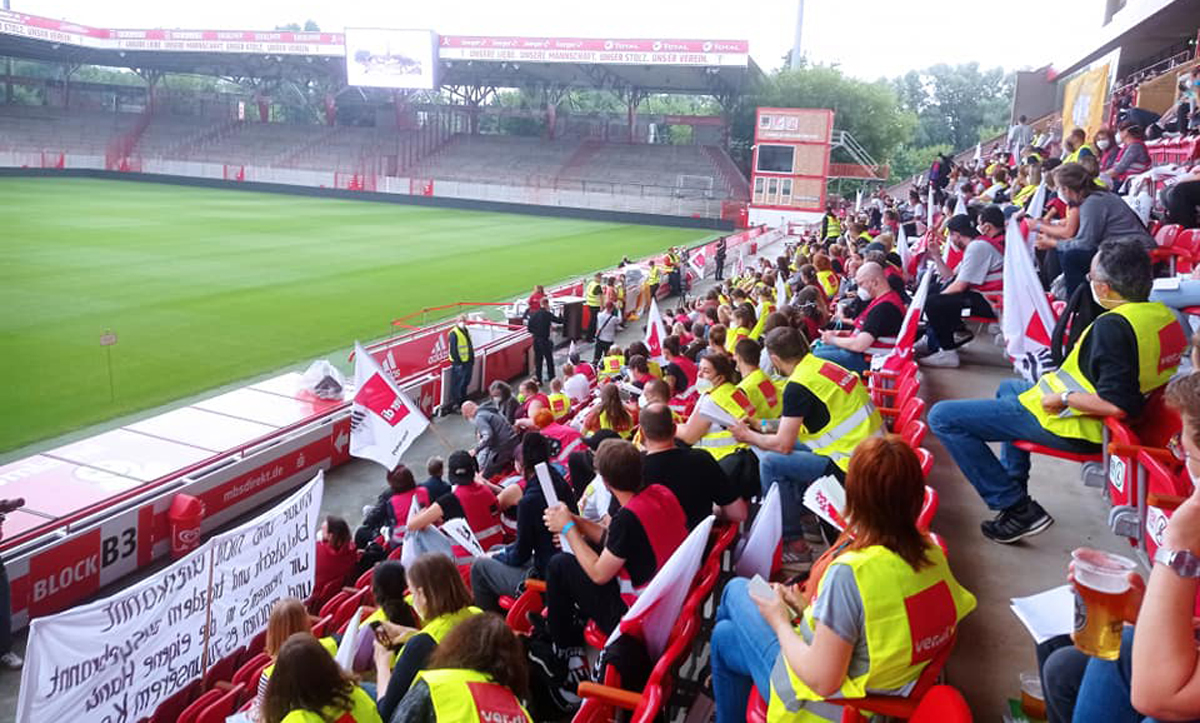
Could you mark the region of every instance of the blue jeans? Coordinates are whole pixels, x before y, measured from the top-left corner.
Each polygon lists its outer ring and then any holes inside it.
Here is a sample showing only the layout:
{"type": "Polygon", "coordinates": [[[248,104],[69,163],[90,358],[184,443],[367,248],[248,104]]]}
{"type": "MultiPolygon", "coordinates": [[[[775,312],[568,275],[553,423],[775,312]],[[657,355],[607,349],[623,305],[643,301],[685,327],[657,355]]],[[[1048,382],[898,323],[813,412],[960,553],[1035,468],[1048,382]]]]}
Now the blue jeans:
{"type": "Polygon", "coordinates": [[[1028,481],[1030,469],[1030,454],[1010,444],[1015,440],[1027,440],[1040,445],[1064,451],[1090,453],[1098,451],[1099,445],[1088,442],[1060,437],[1043,428],[1035,416],[1020,403],[1017,397],[1033,385],[1022,380],[1005,380],[998,388],[995,399],[941,401],[934,405],[928,415],[930,429],[948,450],[965,476],[992,510],[1004,510],[1028,499],[1028,481]],[[999,460],[992,451],[987,442],[1003,442],[999,460]]]}
{"type": "Polygon", "coordinates": [[[803,495],[810,483],[826,474],[833,473],[834,463],[827,457],[813,453],[804,444],[797,442],[791,453],[766,452],[759,459],[760,482],[764,496],[773,483],[780,487],[783,537],[786,541],[803,537],[800,517],[804,510],[803,495]]]}
{"type": "Polygon", "coordinates": [[[472,377],[474,360],[464,363],[453,363],[451,367],[451,392],[450,403],[453,405],[460,405],[467,400],[468,392],[472,377]]]}
{"type": "Polygon", "coordinates": [[[864,353],[851,351],[831,344],[822,344],[812,349],[813,355],[824,360],[833,362],[854,373],[861,374],[869,368],[867,358],[864,353]]]}
{"type": "Polygon", "coordinates": [[[717,723],[743,723],[746,718],[747,705],[752,685],[757,686],[760,695],[767,701],[770,694],[770,674],[781,649],[778,638],[759,612],[758,607],[749,596],[746,578],[733,578],[725,587],[717,614],[717,621],[711,637],[711,668],[717,723]]]}

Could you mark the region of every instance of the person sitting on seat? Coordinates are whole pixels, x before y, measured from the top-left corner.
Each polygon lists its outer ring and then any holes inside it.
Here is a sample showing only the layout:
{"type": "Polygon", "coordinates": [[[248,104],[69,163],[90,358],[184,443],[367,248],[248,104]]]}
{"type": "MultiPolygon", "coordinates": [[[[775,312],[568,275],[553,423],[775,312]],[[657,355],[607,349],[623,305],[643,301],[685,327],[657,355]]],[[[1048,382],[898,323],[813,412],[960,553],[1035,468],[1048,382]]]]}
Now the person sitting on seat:
{"type": "Polygon", "coordinates": [[[671,490],[678,499],[687,517],[687,528],[691,530],[712,514],[736,523],[745,520],[748,515],[747,503],[712,456],[701,450],[677,445],[675,438],[676,425],[669,407],[662,402],[654,402],[643,409],[640,416],[640,430],[643,437],[646,455],[643,462],[643,477],[647,485],[660,484],[671,490]]]}
{"type": "MultiPolygon", "coordinates": [[[[517,504],[517,520],[516,539],[490,556],[476,557],[471,567],[471,586],[476,606],[486,611],[500,612],[499,597],[503,595],[516,596],[521,585],[528,575],[545,580],[547,564],[556,551],[554,536],[549,533],[543,522],[543,514],[547,506],[547,501],[535,470],[537,464],[546,462],[557,498],[573,512],[578,512],[574,491],[555,467],[549,465],[549,450],[546,437],[536,432],[529,432],[523,438],[516,466],[522,477],[523,492],[517,504]]],[[[548,410],[540,410],[539,415],[549,414],[548,410]]]]}
{"type": "MultiPolygon", "coordinates": [[[[303,602],[295,598],[286,597],[276,601],[272,607],[268,621],[264,645],[264,651],[273,662],[263,669],[259,679],[253,709],[260,710],[269,681],[273,673],[280,648],[295,633],[312,633],[312,620],[303,602]]],[[[319,638],[321,645],[330,657],[336,657],[339,642],[330,637],[319,638]]]]}
{"type": "Polygon", "coordinates": [[[414,498],[419,508],[428,507],[432,499],[425,487],[417,485],[412,471],[404,463],[398,463],[394,469],[386,475],[389,489],[380,495],[376,503],[365,515],[361,526],[356,532],[356,542],[361,549],[379,535],[382,528],[390,528],[390,538],[384,541],[385,547],[390,548],[402,542],[414,498]]]}
{"type": "Polygon", "coordinates": [[[736,387],[746,395],[754,408],[753,418],[760,420],[771,420],[778,419],[782,410],[781,390],[776,384],[759,366],[762,355],[762,347],[758,341],[750,339],[743,339],[736,345],[734,358],[741,380],[736,387]]]}
{"type": "Polygon", "coordinates": [[[578,366],[568,361],[562,366],[563,390],[573,404],[580,404],[588,400],[590,396],[590,382],[588,377],[583,371],[582,366],[578,366]]]}
{"type": "Polygon", "coordinates": [[[300,632],[289,637],[279,650],[274,672],[264,694],[260,719],[266,723],[312,723],[335,720],[351,723],[383,723],[369,695],[346,674],[311,633],[300,632]]]}
{"type": "Polygon", "coordinates": [[[687,536],[686,515],[675,495],[664,486],[644,483],[642,455],[626,440],[605,440],[595,453],[595,469],[620,508],[613,516],[607,529],[575,514],[563,503],[546,509],[545,524],[551,532],[565,535],[574,554],[560,553],[551,558],[547,574],[546,602],[548,613],[546,627],[553,644],[554,660],[542,661],[546,669],[564,672],[563,698],[569,701],[579,681],[586,678],[587,666],[581,621],[592,620],[603,633],[609,634],[655,574],[687,536]]]}
{"type": "Polygon", "coordinates": [[[840,707],[822,701],[831,697],[860,698],[868,694],[905,695],[932,659],[953,642],[956,626],[976,605],[975,597],[955,580],[942,549],[916,526],[926,490],[919,460],[902,438],[892,435],[864,441],[854,453],[846,478],[846,519],[851,520],[850,542],[820,574],[816,599],[808,605],[794,588],[776,584],[769,600],[751,592],[746,578],[734,578],[724,588],[711,641],[711,669],[717,723],[742,723],[745,719],[752,684],[768,703],[768,720],[811,721],[840,719],[840,707]]]}
{"type": "Polygon", "coordinates": [[[708,355],[700,361],[697,386],[702,393],[687,421],[676,429],[676,437],[682,442],[703,450],[716,460],[744,498],[749,499],[758,494],[758,460],[745,444],[738,441],[729,430],[736,422],[753,417],[756,410],[747,395],[735,385],[740,381],[733,359],[723,353],[708,355]]]}
{"type": "Polygon", "coordinates": [[[834,362],[851,371],[861,374],[869,368],[871,355],[886,354],[891,352],[899,336],[905,313],[905,306],[901,297],[891,286],[882,267],[873,261],[861,264],[855,275],[858,298],[868,305],[858,315],[853,324],[853,333],[845,336],[829,330],[821,332],[821,345],[811,351],[817,357],[834,362]]]}
{"type": "Polygon", "coordinates": [[[978,232],[965,214],[954,216],[947,223],[949,242],[964,253],[955,270],[942,261],[940,241],[931,242],[928,257],[932,259],[941,279],[952,279],[939,291],[929,294],[925,307],[925,314],[929,322],[924,348],[918,347],[918,355],[924,354],[919,363],[927,366],[955,368],[961,364],[956,348],[970,340],[969,336],[956,339],[956,332],[962,331],[962,311],[969,308],[970,316],[995,319],[997,314],[983,294],[1003,292],[1004,265],[1001,239],[1004,232],[1004,215],[998,206],[990,205],[980,212],[978,232]]]}
{"type": "Polygon", "coordinates": [[[314,590],[319,592],[340,587],[347,582],[347,578],[358,564],[358,553],[355,546],[351,541],[350,529],[346,521],[340,517],[329,515],[324,520],[318,534],[315,557],[314,590]]]}
{"type": "Polygon", "coordinates": [[[729,430],[735,439],[765,451],[760,460],[760,493],[765,495],[773,484],[779,484],[783,511],[784,554],[788,562],[802,562],[810,557],[801,522],[804,493],[810,483],[826,474],[841,478],[848,467],[853,450],[865,439],[881,434],[882,420],[859,376],[835,364],[812,355],[798,330],[786,327],[773,330],[766,338],[773,367],[788,377],[782,393],[783,407],[778,429],[772,435],[757,431],[741,422],[729,430]]]}
{"type": "Polygon", "coordinates": [[[520,702],[528,696],[528,670],[523,646],[501,617],[485,613],[466,620],[447,634],[432,657],[428,668],[420,672],[391,718],[390,723],[454,723],[465,722],[514,723],[533,720],[520,702]]]}
{"type": "Polygon", "coordinates": [[[407,580],[413,607],[423,624],[419,630],[385,621],[368,629],[374,630],[374,656],[379,714],[389,721],[418,673],[427,666],[431,655],[447,634],[464,621],[483,612],[472,604],[471,594],[453,561],[443,553],[427,553],[417,558],[407,570],[407,580]]]}
{"type": "Polygon", "coordinates": [[[935,404],[928,415],[930,428],[948,450],[963,474],[997,516],[980,526],[985,537],[1006,544],[1042,532],[1054,521],[1028,493],[1030,454],[1012,444],[1018,440],[1077,454],[1099,454],[1105,418],[1137,418],[1149,393],[1166,384],[1177,369],[1188,342],[1172,311],[1160,303],[1147,301],[1152,283],[1151,260],[1137,237],[1105,240],[1093,260],[1089,276],[1092,296],[1106,310],[1085,330],[1059,369],[1042,375],[1036,386],[1016,379],[1003,382],[992,400],[944,400],[935,404]],[[1003,442],[1001,459],[997,459],[988,442],[1003,442]]]}
{"type": "Polygon", "coordinates": [[[452,453],[449,458],[449,479],[453,487],[451,493],[443,496],[416,515],[409,517],[407,529],[411,531],[421,530],[432,525],[439,525],[448,520],[464,518],[485,551],[503,542],[503,532],[496,495],[479,475],[475,460],[467,451],[459,450],[452,453]]]}
{"type": "Polygon", "coordinates": [[[588,416],[583,425],[584,431],[593,432],[601,430],[612,430],[625,439],[631,438],[636,422],[630,411],[621,399],[620,388],[617,384],[606,384],[600,389],[599,403],[588,416]]]}

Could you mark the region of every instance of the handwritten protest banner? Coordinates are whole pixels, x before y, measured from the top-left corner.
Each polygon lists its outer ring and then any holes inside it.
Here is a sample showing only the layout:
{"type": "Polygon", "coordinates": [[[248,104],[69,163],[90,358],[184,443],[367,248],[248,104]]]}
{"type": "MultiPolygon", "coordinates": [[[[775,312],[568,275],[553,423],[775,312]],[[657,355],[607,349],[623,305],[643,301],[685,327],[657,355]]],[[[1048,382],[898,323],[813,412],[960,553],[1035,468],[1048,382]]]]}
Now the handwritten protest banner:
{"type": "Polygon", "coordinates": [[[17,723],[59,723],[66,721],[89,723],[131,723],[151,715],[159,703],[202,675],[206,664],[226,655],[264,626],[271,603],[287,594],[305,598],[313,586],[314,537],[323,491],[323,476],[318,476],[269,512],[232,531],[212,538],[185,558],[110,597],[31,621],[16,716],[17,723]]]}

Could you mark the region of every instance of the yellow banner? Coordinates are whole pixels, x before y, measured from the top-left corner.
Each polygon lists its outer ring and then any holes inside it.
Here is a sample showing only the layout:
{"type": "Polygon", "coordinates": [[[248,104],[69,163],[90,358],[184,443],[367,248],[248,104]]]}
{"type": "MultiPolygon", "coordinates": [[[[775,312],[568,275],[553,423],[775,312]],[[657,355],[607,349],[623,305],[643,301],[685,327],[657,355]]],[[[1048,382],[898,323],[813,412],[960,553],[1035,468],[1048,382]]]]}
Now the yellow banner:
{"type": "Polygon", "coordinates": [[[1104,113],[1108,91],[1109,67],[1107,63],[1082,73],[1066,82],[1063,95],[1062,124],[1064,137],[1076,128],[1083,128],[1086,132],[1090,141],[1094,134],[1104,123],[1104,113]]]}

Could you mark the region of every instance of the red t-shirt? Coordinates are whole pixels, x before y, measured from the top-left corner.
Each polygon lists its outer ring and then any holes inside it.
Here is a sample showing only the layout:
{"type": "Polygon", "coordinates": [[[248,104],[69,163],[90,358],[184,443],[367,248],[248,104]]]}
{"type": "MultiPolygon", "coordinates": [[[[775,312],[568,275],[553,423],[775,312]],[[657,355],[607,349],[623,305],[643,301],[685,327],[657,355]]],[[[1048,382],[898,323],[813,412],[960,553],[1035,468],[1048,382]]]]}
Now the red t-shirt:
{"type": "Polygon", "coordinates": [[[344,582],[346,578],[354,569],[358,561],[357,552],[353,544],[347,543],[340,548],[335,549],[325,540],[317,542],[314,578],[314,589],[320,591],[335,581],[344,582]]]}

